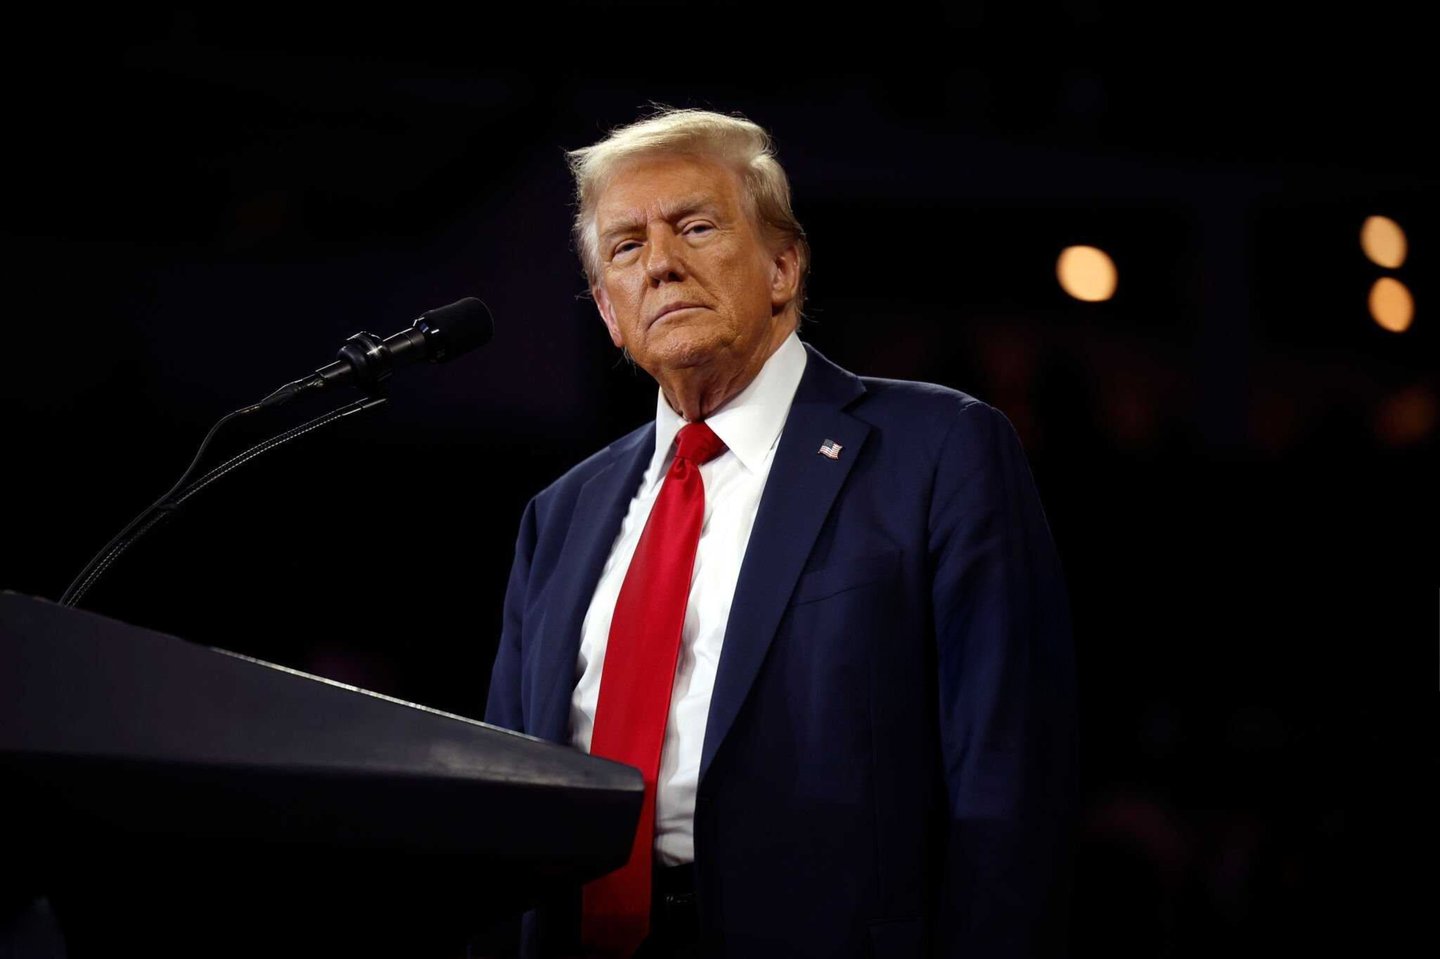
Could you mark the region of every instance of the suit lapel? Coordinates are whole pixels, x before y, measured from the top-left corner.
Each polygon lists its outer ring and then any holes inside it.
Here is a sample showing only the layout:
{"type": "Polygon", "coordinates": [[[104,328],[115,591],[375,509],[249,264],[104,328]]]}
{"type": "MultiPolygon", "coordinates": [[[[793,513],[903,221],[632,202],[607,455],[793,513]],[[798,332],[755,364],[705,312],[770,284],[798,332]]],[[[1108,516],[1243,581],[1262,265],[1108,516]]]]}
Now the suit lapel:
{"type": "Polygon", "coordinates": [[[588,480],[579,493],[560,558],[553,574],[556,590],[550,625],[540,639],[536,675],[549,679],[538,698],[528,733],[551,741],[567,742],[569,737],[569,710],[576,679],[576,666],[584,618],[605,563],[635,491],[651,459],[654,443],[654,423],[613,444],[608,464],[588,480]]]}
{"type": "Polygon", "coordinates": [[[859,453],[870,427],[842,410],[865,390],[858,378],[836,366],[807,344],[808,362],[780,439],[742,565],[728,621],[709,712],[699,773],[701,784],[717,750],[729,732],[760,669],[801,572],[834,501],[859,453]],[[818,451],[827,440],[841,444],[838,458],[832,459],[818,451]]]}

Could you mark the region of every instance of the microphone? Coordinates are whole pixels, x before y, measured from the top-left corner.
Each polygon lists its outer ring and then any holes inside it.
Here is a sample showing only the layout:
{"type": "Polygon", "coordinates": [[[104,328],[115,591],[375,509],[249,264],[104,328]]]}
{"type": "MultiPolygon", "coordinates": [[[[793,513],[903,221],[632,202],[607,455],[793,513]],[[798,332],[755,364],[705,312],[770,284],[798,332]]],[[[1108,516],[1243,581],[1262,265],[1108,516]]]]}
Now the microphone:
{"type": "Polygon", "coordinates": [[[261,401],[228,414],[211,428],[184,474],[167,493],[136,517],[96,554],[60,597],[60,605],[74,607],[120,555],[149,530],[173,514],[184,502],[214,481],[262,454],[351,414],[385,402],[380,385],[395,369],[424,360],[444,362],[489,342],[493,334],[493,320],[487,307],[478,299],[468,297],[420,315],[409,328],[384,339],[362,332],[350,336],[339,352],[338,360],[282,387],[261,401]],[[369,394],[367,398],[347,404],[236,455],[195,482],[189,483],[214,435],[231,419],[284,403],[305,390],[329,388],[354,382],[369,394]]]}
{"type": "Polygon", "coordinates": [[[352,383],[373,394],[395,369],[425,360],[437,363],[447,361],[485,344],[492,338],[494,327],[493,319],[487,307],[475,297],[466,297],[448,305],[427,311],[414,320],[410,328],[383,339],[364,331],[352,335],[338,352],[338,360],[277,390],[259,403],[258,407],[272,407],[288,401],[301,392],[314,389],[328,389],[352,383]]]}

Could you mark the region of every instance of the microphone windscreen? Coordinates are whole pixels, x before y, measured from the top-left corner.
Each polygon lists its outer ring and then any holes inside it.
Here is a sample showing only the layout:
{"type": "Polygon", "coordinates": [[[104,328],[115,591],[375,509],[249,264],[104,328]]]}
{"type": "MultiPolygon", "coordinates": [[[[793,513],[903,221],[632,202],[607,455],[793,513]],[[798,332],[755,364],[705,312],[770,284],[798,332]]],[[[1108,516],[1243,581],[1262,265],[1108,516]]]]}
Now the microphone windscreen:
{"type": "Polygon", "coordinates": [[[487,343],[493,337],[494,323],[489,310],[481,301],[473,297],[466,297],[448,305],[427,311],[414,322],[416,327],[428,327],[431,335],[440,338],[444,348],[444,359],[450,359],[487,343]]]}

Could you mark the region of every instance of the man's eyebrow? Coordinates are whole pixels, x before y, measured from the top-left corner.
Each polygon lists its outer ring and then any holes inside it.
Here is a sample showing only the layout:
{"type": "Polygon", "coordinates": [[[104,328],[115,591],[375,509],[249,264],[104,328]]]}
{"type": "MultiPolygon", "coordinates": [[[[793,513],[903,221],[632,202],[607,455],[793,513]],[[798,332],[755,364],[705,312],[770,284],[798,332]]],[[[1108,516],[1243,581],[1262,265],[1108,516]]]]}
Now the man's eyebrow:
{"type": "MultiPolygon", "coordinates": [[[[662,206],[661,212],[664,219],[671,222],[699,212],[718,214],[719,207],[714,198],[705,194],[681,198],[670,205],[662,206]]],[[[644,225],[645,219],[639,215],[630,215],[622,218],[614,223],[600,235],[602,242],[618,236],[640,231],[644,225]]]]}

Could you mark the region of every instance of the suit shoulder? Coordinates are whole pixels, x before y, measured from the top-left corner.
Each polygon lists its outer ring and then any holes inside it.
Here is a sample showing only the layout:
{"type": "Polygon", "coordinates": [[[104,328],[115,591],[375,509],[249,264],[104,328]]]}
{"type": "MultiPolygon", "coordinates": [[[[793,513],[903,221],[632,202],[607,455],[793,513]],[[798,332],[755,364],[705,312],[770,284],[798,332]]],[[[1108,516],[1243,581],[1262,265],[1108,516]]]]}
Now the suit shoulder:
{"type": "Polygon", "coordinates": [[[859,378],[866,388],[867,400],[906,405],[913,409],[927,407],[948,411],[955,411],[976,404],[988,405],[972,394],[951,387],[929,382],[864,376],[859,378]]]}
{"type": "Polygon", "coordinates": [[[943,385],[927,382],[870,377],[860,377],[866,392],[850,410],[852,414],[877,426],[902,424],[911,428],[926,427],[942,434],[950,431],[955,425],[957,418],[975,419],[989,421],[995,418],[1006,419],[1001,411],[972,394],[943,385]]]}
{"type": "Polygon", "coordinates": [[[635,451],[637,445],[647,442],[653,430],[653,422],[644,424],[577,463],[539,492],[533,498],[536,508],[542,510],[573,501],[587,482],[597,474],[613,465],[617,459],[635,451]]]}

